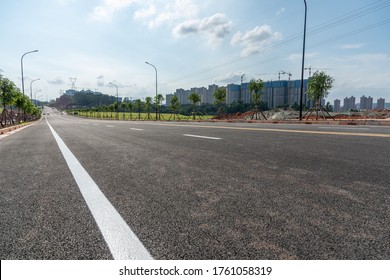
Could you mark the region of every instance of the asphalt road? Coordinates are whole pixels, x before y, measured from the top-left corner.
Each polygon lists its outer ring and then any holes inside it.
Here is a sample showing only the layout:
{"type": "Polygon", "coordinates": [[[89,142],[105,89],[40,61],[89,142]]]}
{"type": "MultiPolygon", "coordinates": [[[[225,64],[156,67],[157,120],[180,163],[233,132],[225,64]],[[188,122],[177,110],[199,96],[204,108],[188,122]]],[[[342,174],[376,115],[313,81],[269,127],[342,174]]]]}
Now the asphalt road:
{"type": "MultiPolygon", "coordinates": [[[[51,111],[47,120],[154,259],[390,259],[390,127],[212,123],[139,122],[93,120],[64,115],[51,111]]],[[[4,138],[0,138],[0,220],[0,259],[112,259],[113,255],[73,176],[44,117],[40,122],[4,138]]]]}

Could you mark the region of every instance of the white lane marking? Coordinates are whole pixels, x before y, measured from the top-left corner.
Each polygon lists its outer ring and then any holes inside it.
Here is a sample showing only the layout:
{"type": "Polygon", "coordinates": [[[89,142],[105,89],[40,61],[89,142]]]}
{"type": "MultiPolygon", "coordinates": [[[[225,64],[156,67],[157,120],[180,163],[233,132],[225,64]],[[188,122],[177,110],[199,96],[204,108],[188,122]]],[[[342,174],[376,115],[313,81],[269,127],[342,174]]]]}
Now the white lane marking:
{"type": "Polygon", "coordinates": [[[79,188],[108,246],[115,260],[152,260],[153,258],[137,237],[99,188],[84,168],[51,126],[47,120],[46,121],[56,141],[79,188]]]}
{"type": "Polygon", "coordinates": [[[348,130],[346,129],[355,130],[369,130],[369,128],[355,127],[318,127],[321,129],[343,129],[341,130],[345,129],[348,130]]]}
{"type": "Polygon", "coordinates": [[[144,131],[144,129],[134,128],[130,128],[130,130],[140,131],[144,131]]]}
{"type": "Polygon", "coordinates": [[[116,126],[106,125],[106,127],[114,128],[116,126]]]}
{"type": "Polygon", "coordinates": [[[95,126],[100,126],[97,124],[92,124],[95,126]]]}
{"type": "Polygon", "coordinates": [[[217,140],[221,140],[223,138],[211,137],[205,136],[195,135],[187,134],[183,134],[183,136],[190,137],[200,138],[207,139],[217,140]]]}

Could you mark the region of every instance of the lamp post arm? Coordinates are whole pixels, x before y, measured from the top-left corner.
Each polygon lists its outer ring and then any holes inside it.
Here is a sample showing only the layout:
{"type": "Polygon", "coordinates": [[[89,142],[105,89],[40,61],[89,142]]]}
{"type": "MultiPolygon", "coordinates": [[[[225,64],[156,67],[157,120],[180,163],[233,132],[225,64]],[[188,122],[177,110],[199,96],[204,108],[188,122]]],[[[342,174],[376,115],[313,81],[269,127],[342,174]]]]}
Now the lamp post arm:
{"type": "Polygon", "coordinates": [[[21,58],[21,68],[22,84],[22,93],[25,94],[24,89],[24,80],[23,65],[23,60],[24,56],[31,53],[38,52],[38,50],[32,50],[34,51],[30,51],[23,54],[21,58]]]}

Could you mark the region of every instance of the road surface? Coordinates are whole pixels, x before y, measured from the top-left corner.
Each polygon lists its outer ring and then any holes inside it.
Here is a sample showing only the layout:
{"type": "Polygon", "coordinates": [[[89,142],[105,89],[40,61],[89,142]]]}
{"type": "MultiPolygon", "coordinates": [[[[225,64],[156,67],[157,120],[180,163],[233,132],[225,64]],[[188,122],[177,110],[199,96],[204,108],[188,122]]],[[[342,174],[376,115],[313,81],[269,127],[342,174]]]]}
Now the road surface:
{"type": "Polygon", "coordinates": [[[37,123],[11,135],[0,138],[1,169],[0,174],[0,259],[121,259],[125,258],[148,259],[390,259],[390,127],[262,124],[112,121],[85,119],[61,114],[50,108],[49,113],[37,123]]]}

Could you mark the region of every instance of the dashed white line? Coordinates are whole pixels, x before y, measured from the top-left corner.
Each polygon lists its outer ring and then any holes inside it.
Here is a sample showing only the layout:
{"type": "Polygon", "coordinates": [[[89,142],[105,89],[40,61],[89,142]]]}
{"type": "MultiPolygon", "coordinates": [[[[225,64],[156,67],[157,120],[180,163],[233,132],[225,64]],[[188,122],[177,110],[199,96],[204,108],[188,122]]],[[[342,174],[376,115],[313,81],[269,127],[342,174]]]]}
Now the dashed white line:
{"type": "Polygon", "coordinates": [[[62,153],[73,176],[86,202],[109,248],[111,253],[115,260],[152,260],[153,258],[137,237],[99,188],[90,176],[49,123],[46,118],[46,121],[62,153]]]}
{"type": "Polygon", "coordinates": [[[197,135],[187,134],[183,134],[183,136],[190,137],[201,138],[206,139],[217,140],[221,140],[222,138],[213,137],[205,136],[197,135]]]}
{"type": "Polygon", "coordinates": [[[130,128],[130,130],[140,131],[144,131],[144,129],[134,128],[130,128]]]}
{"type": "Polygon", "coordinates": [[[106,125],[106,127],[114,128],[116,126],[106,125]]]}

